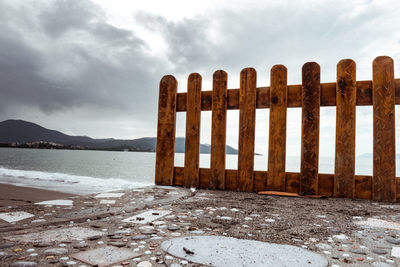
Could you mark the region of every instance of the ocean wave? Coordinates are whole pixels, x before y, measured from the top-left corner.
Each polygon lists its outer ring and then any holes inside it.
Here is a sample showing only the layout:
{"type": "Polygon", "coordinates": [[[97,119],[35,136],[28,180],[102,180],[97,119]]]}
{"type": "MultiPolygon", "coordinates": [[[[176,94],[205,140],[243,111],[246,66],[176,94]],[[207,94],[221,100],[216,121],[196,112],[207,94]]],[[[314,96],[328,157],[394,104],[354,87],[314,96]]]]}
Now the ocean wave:
{"type": "Polygon", "coordinates": [[[78,194],[85,194],[121,190],[142,187],[152,185],[151,183],[147,183],[131,181],[118,178],[102,178],[86,176],[82,176],[63,173],[48,172],[29,170],[12,169],[0,166],[0,183],[4,183],[30,187],[40,188],[78,194]]]}

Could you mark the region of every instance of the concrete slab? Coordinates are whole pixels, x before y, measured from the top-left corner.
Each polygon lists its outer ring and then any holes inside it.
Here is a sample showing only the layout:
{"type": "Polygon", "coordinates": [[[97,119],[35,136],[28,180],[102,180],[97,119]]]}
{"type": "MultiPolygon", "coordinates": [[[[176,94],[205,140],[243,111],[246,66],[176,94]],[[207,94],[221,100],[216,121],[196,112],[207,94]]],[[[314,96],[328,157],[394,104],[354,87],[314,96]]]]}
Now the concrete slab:
{"type": "Polygon", "coordinates": [[[71,206],[73,205],[73,201],[71,200],[50,200],[48,201],[44,201],[36,203],[34,204],[37,205],[44,205],[61,206],[71,206]]]}
{"type": "Polygon", "coordinates": [[[97,195],[96,194],[95,198],[118,198],[122,197],[125,193],[101,193],[97,195]]]}
{"type": "Polygon", "coordinates": [[[34,217],[34,215],[30,213],[22,211],[19,211],[15,212],[10,212],[0,213],[0,219],[1,219],[9,223],[15,222],[29,218],[34,217]]]}
{"type": "Polygon", "coordinates": [[[93,266],[98,266],[100,267],[107,266],[123,261],[140,256],[141,254],[133,251],[132,249],[124,248],[119,248],[111,246],[102,247],[87,251],[81,252],[71,255],[71,257],[86,263],[93,266]]]}
{"type": "Polygon", "coordinates": [[[167,210],[152,210],[152,209],[147,211],[125,219],[124,218],[123,222],[127,222],[141,224],[146,224],[153,221],[163,217],[171,213],[171,211],[167,210]]]}
{"type": "Polygon", "coordinates": [[[198,236],[194,237],[185,237],[172,239],[165,241],[161,244],[161,248],[168,253],[172,255],[194,263],[203,264],[209,266],[228,266],[232,267],[239,266],[274,266],[301,267],[303,266],[324,267],[328,266],[328,261],[323,256],[305,249],[293,246],[268,243],[258,241],[238,239],[229,237],[215,236],[198,236]]]}
{"type": "Polygon", "coordinates": [[[79,239],[83,239],[87,238],[91,236],[99,235],[103,235],[103,232],[81,227],[70,227],[66,228],[62,228],[33,233],[26,234],[20,235],[16,235],[4,237],[5,240],[14,241],[28,243],[50,242],[57,241],[61,242],[68,241],[73,241],[79,239]]]}
{"type": "Polygon", "coordinates": [[[393,230],[399,230],[400,232],[400,224],[398,223],[384,220],[372,218],[368,218],[367,220],[360,221],[356,221],[355,224],[362,226],[372,227],[375,228],[385,228],[393,230]]]}

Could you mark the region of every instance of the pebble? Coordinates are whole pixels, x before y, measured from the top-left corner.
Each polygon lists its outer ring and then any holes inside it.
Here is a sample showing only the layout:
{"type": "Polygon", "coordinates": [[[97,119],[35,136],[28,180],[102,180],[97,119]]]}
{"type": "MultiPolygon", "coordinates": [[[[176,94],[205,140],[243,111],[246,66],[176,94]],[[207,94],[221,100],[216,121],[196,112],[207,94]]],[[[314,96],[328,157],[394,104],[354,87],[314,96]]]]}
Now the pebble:
{"type": "Polygon", "coordinates": [[[98,241],[97,244],[102,245],[105,243],[102,241],[98,241]]]}
{"type": "Polygon", "coordinates": [[[36,247],[40,247],[38,248],[43,247],[47,247],[52,246],[52,243],[48,242],[40,242],[38,243],[34,243],[33,246],[36,247]]]}
{"type": "Polygon", "coordinates": [[[29,249],[27,249],[26,252],[30,253],[35,251],[35,249],[31,248],[29,249]]]}
{"type": "Polygon", "coordinates": [[[392,244],[396,245],[400,244],[400,239],[392,238],[386,238],[386,241],[392,244]]]}
{"type": "Polygon", "coordinates": [[[73,245],[73,249],[74,248],[82,250],[88,247],[88,244],[84,242],[80,242],[80,243],[73,245]]]}
{"type": "Polygon", "coordinates": [[[153,265],[148,261],[143,261],[139,263],[138,263],[137,267],[150,267],[153,265]]]}
{"type": "Polygon", "coordinates": [[[173,263],[168,266],[170,267],[180,267],[183,266],[177,263],[173,263]]]}
{"type": "Polygon", "coordinates": [[[65,248],[50,248],[52,249],[48,249],[44,251],[44,253],[46,256],[53,255],[63,255],[68,254],[68,250],[65,248]]]}
{"type": "Polygon", "coordinates": [[[11,257],[15,256],[18,254],[4,252],[0,252],[0,260],[4,260],[11,257]]]}
{"type": "Polygon", "coordinates": [[[175,225],[170,225],[166,228],[171,231],[176,231],[180,229],[180,227],[179,226],[174,224],[175,225]]]}
{"type": "Polygon", "coordinates": [[[36,267],[37,265],[37,263],[36,262],[24,261],[18,261],[13,263],[9,266],[12,267],[36,267]]]}
{"type": "Polygon", "coordinates": [[[166,255],[165,258],[165,260],[173,260],[173,257],[169,255],[166,255]]]}
{"type": "Polygon", "coordinates": [[[111,245],[117,247],[124,247],[126,244],[123,242],[108,242],[108,245],[111,245]]]}
{"type": "Polygon", "coordinates": [[[0,249],[4,249],[14,246],[14,243],[0,243],[0,249]]]}
{"type": "Polygon", "coordinates": [[[133,235],[131,239],[134,240],[143,240],[148,238],[148,236],[146,235],[135,235],[134,237],[133,235]]]}
{"type": "Polygon", "coordinates": [[[74,261],[69,261],[65,263],[68,265],[74,265],[77,263],[74,261]]]}
{"type": "Polygon", "coordinates": [[[352,248],[350,251],[350,252],[361,255],[367,255],[366,251],[362,249],[352,248]]]}
{"type": "Polygon", "coordinates": [[[376,248],[377,249],[373,249],[372,252],[376,254],[381,255],[387,254],[387,251],[382,249],[376,248]]]}
{"type": "Polygon", "coordinates": [[[69,260],[69,257],[61,257],[60,260],[65,261],[69,260]]]}
{"type": "Polygon", "coordinates": [[[92,240],[90,241],[101,239],[102,237],[102,235],[96,235],[88,237],[88,240],[92,240]]]}

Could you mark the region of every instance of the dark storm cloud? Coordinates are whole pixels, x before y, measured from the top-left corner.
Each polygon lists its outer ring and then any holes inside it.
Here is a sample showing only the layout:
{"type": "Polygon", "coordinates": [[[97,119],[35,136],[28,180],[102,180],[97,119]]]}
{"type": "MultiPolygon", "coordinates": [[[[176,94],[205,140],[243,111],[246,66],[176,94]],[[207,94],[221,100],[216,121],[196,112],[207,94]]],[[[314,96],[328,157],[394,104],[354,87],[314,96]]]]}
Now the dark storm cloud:
{"type": "Polygon", "coordinates": [[[104,15],[99,7],[88,1],[51,1],[41,4],[14,4],[13,1],[0,3],[1,14],[0,19],[0,54],[0,105],[4,110],[9,105],[27,105],[37,106],[46,113],[77,107],[88,106],[99,108],[137,112],[156,106],[155,95],[157,91],[157,81],[153,82],[153,73],[147,69],[151,65],[163,66],[161,61],[145,55],[147,47],[145,43],[131,32],[126,30],[117,28],[106,23],[104,15]]]}

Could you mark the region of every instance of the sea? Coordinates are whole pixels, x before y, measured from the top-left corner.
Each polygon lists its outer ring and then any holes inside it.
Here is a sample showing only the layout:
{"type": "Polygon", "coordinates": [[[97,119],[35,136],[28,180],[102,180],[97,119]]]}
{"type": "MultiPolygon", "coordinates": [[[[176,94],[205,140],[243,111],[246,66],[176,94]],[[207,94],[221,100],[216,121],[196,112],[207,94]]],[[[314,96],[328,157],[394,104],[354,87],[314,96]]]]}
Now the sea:
{"type": "MultiPolygon", "coordinates": [[[[104,151],[70,150],[25,149],[15,148],[0,148],[0,183],[45,189],[77,194],[86,194],[142,187],[154,184],[155,162],[155,153],[147,152],[122,152],[104,151]]],[[[356,162],[356,175],[372,175],[372,157],[357,157],[356,162]]],[[[334,173],[334,157],[319,157],[319,173],[334,173]]],[[[300,172],[300,156],[286,156],[286,172],[300,172]]],[[[264,155],[255,156],[254,170],[267,170],[268,157],[264,155]]],[[[226,155],[226,169],[237,169],[237,155],[226,155]]],[[[200,154],[200,168],[210,168],[210,154],[200,154]]],[[[184,153],[175,153],[175,166],[184,166],[184,153]]],[[[397,165],[399,167],[400,159],[397,159],[397,165]]],[[[397,167],[397,177],[400,174],[397,167]]]]}

